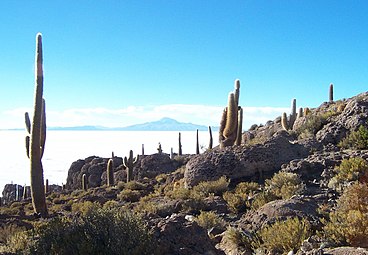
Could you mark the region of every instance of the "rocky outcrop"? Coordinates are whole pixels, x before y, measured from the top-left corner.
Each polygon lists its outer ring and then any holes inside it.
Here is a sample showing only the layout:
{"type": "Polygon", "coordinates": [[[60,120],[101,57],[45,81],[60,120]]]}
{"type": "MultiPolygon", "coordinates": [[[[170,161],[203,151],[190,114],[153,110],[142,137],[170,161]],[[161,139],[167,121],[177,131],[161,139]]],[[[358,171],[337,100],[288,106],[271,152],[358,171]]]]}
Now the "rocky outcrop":
{"type": "Polygon", "coordinates": [[[14,201],[19,201],[22,199],[23,193],[23,186],[16,184],[6,184],[2,192],[2,204],[9,204],[14,201]]]}
{"type": "Polygon", "coordinates": [[[159,219],[157,223],[153,228],[153,232],[158,241],[158,245],[160,254],[167,255],[171,254],[184,255],[223,255],[224,253],[216,249],[214,244],[207,234],[207,231],[199,226],[196,222],[186,220],[184,215],[174,214],[165,219],[159,219]]]}
{"type": "Polygon", "coordinates": [[[294,159],[301,159],[305,157],[309,154],[309,150],[302,145],[294,142],[287,132],[282,131],[277,133],[268,141],[263,144],[258,144],[251,147],[246,146],[234,147],[230,147],[223,150],[213,150],[194,157],[187,163],[184,177],[186,185],[190,187],[195,185],[202,181],[216,180],[222,176],[227,176],[230,180],[248,178],[256,176],[261,179],[263,175],[269,175],[280,169],[282,165],[294,159]]]}

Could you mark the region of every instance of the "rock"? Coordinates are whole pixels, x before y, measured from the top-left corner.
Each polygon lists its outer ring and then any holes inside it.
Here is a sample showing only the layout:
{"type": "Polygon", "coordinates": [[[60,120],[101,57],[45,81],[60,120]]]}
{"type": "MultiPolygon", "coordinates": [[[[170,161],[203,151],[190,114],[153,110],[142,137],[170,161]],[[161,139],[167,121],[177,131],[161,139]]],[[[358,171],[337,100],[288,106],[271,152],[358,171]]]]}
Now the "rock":
{"type": "Polygon", "coordinates": [[[159,219],[153,228],[154,235],[158,240],[158,245],[160,254],[167,255],[175,254],[178,255],[198,255],[202,254],[207,255],[220,255],[225,253],[216,249],[214,244],[207,234],[207,231],[199,226],[195,221],[188,221],[185,219],[185,215],[178,215],[174,214],[165,219],[159,219]]]}
{"type": "Polygon", "coordinates": [[[368,250],[363,248],[347,247],[339,247],[337,248],[336,248],[324,250],[324,255],[362,255],[368,255],[368,250]]]}
{"type": "Polygon", "coordinates": [[[282,164],[288,163],[291,159],[300,159],[305,157],[309,154],[309,150],[297,143],[290,142],[291,137],[285,132],[278,132],[268,141],[263,144],[258,144],[251,147],[243,146],[235,147],[228,147],[223,150],[214,150],[195,156],[187,163],[184,175],[184,179],[187,186],[191,187],[202,181],[218,180],[221,176],[226,176],[232,180],[235,179],[250,178],[256,176],[262,177],[262,175],[271,175],[281,168],[282,164]]]}
{"type": "Polygon", "coordinates": [[[7,205],[5,204],[9,204],[12,202],[21,200],[23,196],[23,186],[16,184],[6,184],[2,192],[2,204],[7,205]]]}
{"type": "Polygon", "coordinates": [[[261,207],[255,211],[248,211],[238,222],[238,226],[249,231],[256,231],[260,229],[265,225],[274,223],[277,219],[282,220],[293,217],[306,218],[310,221],[315,228],[319,228],[322,224],[319,222],[317,210],[318,206],[313,200],[309,199],[295,198],[287,200],[278,200],[270,202],[261,207]]]}
{"type": "Polygon", "coordinates": [[[169,155],[168,154],[160,153],[162,154],[157,153],[156,154],[148,155],[142,157],[135,168],[137,170],[139,178],[145,178],[143,177],[153,178],[158,175],[164,173],[168,173],[172,172],[178,168],[179,166],[178,161],[172,160],[171,160],[169,155]]]}

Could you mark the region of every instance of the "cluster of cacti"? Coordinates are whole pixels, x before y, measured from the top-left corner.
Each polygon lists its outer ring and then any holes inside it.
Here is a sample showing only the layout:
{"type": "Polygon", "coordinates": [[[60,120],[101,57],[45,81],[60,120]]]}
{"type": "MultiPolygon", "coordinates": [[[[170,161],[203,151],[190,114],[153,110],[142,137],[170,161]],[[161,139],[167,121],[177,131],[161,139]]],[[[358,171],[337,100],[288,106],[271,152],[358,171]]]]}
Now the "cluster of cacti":
{"type": "Polygon", "coordinates": [[[181,138],[181,134],[179,131],[179,139],[178,137],[179,146],[178,155],[181,156],[182,154],[182,149],[181,138]]]}
{"type": "Polygon", "coordinates": [[[296,110],[296,99],[292,99],[291,113],[289,116],[284,112],[281,117],[281,124],[283,128],[283,129],[288,130],[292,129],[294,124],[297,117],[296,110]]]}
{"type": "Polygon", "coordinates": [[[240,82],[237,78],[235,81],[235,91],[229,94],[228,101],[228,106],[224,109],[221,120],[220,124],[219,135],[219,139],[220,147],[222,148],[236,144],[240,145],[242,137],[242,129],[243,113],[242,109],[239,105],[240,82]]]}
{"type": "Polygon", "coordinates": [[[213,142],[212,131],[211,126],[208,127],[209,133],[209,137],[210,135],[209,141],[209,145],[208,149],[212,149],[213,147],[213,142]]]}
{"type": "Polygon", "coordinates": [[[329,89],[329,102],[333,102],[334,101],[333,96],[333,85],[331,82],[329,89]]]}
{"type": "Polygon", "coordinates": [[[113,186],[114,184],[114,166],[113,159],[109,159],[107,165],[107,186],[113,186]]]}
{"type": "Polygon", "coordinates": [[[131,149],[129,153],[129,158],[125,157],[124,158],[123,163],[124,165],[127,170],[127,182],[131,181],[133,176],[133,170],[134,166],[137,162],[139,157],[138,154],[134,159],[133,155],[133,151],[131,149]]]}
{"type": "Polygon", "coordinates": [[[35,98],[33,120],[31,123],[28,113],[25,113],[25,121],[27,130],[29,135],[26,136],[26,151],[30,161],[31,190],[32,202],[35,213],[39,214],[45,218],[48,214],[46,203],[45,194],[43,169],[41,160],[44,152],[46,136],[46,125],[45,102],[43,98],[43,64],[42,41],[42,35],[37,33],[36,40],[36,49],[35,72],[36,77],[35,86],[35,98]]]}
{"type": "Polygon", "coordinates": [[[200,149],[199,142],[199,132],[197,128],[196,133],[196,153],[197,155],[200,154],[200,150],[199,147],[200,149]]]}

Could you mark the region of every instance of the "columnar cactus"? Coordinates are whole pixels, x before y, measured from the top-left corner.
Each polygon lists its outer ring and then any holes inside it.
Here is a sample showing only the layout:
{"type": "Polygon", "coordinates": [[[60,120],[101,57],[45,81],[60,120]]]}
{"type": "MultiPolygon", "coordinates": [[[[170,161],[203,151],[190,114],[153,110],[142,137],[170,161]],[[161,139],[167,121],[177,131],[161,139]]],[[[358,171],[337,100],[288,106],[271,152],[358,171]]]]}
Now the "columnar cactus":
{"type": "Polygon", "coordinates": [[[235,102],[237,106],[239,106],[239,102],[240,88],[240,80],[238,79],[236,79],[234,83],[234,90],[235,88],[234,92],[235,102]]]}
{"type": "Polygon", "coordinates": [[[182,149],[181,138],[181,134],[179,131],[179,139],[178,137],[179,146],[178,155],[181,156],[182,154],[182,149]]]}
{"type": "Polygon", "coordinates": [[[144,156],[145,155],[144,148],[144,144],[142,144],[142,150],[141,155],[144,156]]]}
{"type": "Polygon", "coordinates": [[[238,106],[236,105],[234,93],[230,93],[228,99],[228,104],[227,108],[224,109],[220,125],[219,134],[219,139],[220,147],[223,148],[227,146],[232,146],[235,142],[237,137],[238,123],[238,106]]]}
{"type": "Polygon", "coordinates": [[[171,146],[170,155],[170,159],[174,159],[174,154],[173,149],[171,146]]]}
{"type": "Polygon", "coordinates": [[[242,130],[243,114],[243,110],[239,105],[238,110],[238,123],[237,138],[235,144],[239,146],[241,145],[242,137],[242,130]]]}
{"type": "Polygon", "coordinates": [[[158,154],[162,154],[163,150],[162,149],[161,143],[159,142],[157,150],[158,152],[158,154]]]}
{"type": "Polygon", "coordinates": [[[131,149],[129,153],[129,158],[125,157],[124,156],[123,164],[127,170],[127,182],[130,182],[132,180],[133,174],[133,170],[134,166],[137,162],[139,157],[138,154],[134,159],[133,156],[133,152],[131,149]]]}
{"type": "Polygon", "coordinates": [[[306,115],[310,114],[311,110],[310,112],[310,109],[307,107],[303,109],[303,116],[308,116],[306,115]]]}
{"type": "Polygon", "coordinates": [[[87,178],[86,174],[83,174],[82,177],[82,189],[85,191],[87,191],[88,187],[87,178]]]}
{"type": "Polygon", "coordinates": [[[197,155],[200,154],[199,145],[199,136],[198,132],[199,132],[197,128],[196,133],[196,153],[197,155]]]}
{"type": "Polygon", "coordinates": [[[46,205],[43,171],[42,163],[41,160],[44,152],[46,136],[46,125],[45,102],[43,98],[43,63],[42,40],[42,35],[37,33],[36,40],[35,77],[35,98],[33,120],[31,124],[28,113],[25,113],[26,128],[29,135],[26,136],[26,149],[27,155],[30,159],[31,192],[33,208],[35,213],[39,214],[42,217],[47,217],[48,213],[46,205]]]}
{"type": "Polygon", "coordinates": [[[334,101],[333,96],[333,85],[331,82],[329,89],[329,102],[333,102],[334,101]]]}
{"type": "Polygon", "coordinates": [[[298,113],[297,118],[299,118],[303,117],[303,108],[299,108],[299,109],[298,113]]]}
{"type": "Polygon", "coordinates": [[[209,137],[210,135],[209,142],[209,147],[207,148],[212,149],[213,147],[213,142],[212,131],[211,126],[208,127],[209,133],[209,137]]]}
{"type": "Polygon", "coordinates": [[[49,191],[49,181],[50,180],[46,179],[45,188],[45,193],[47,194],[49,191]]]}
{"type": "Polygon", "coordinates": [[[107,166],[107,186],[114,186],[114,170],[113,159],[109,159],[107,166]]]}
{"type": "Polygon", "coordinates": [[[286,130],[288,130],[292,129],[294,124],[297,117],[296,110],[296,99],[292,99],[291,112],[288,119],[286,113],[283,113],[282,117],[281,118],[281,123],[282,127],[286,130]]]}

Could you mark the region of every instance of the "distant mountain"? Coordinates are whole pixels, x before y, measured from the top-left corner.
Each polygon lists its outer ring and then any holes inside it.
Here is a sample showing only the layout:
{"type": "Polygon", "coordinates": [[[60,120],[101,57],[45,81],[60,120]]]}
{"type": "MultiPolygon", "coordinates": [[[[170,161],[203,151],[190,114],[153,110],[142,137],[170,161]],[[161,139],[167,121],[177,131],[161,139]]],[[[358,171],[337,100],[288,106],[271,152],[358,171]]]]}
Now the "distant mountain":
{"type": "Polygon", "coordinates": [[[208,127],[203,125],[198,125],[190,123],[182,123],[170,118],[163,118],[159,120],[152,122],[148,122],[141,124],[134,125],[128,126],[120,129],[118,130],[131,131],[194,131],[197,129],[200,131],[204,131],[208,130],[208,127]]]}
{"type": "MultiPolygon", "coordinates": [[[[63,127],[47,127],[48,130],[71,131],[194,131],[197,129],[200,131],[208,131],[208,126],[179,122],[174,119],[168,118],[163,118],[157,121],[147,122],[142,124],[138,124],[124,127],[111,128],[100,126],[85,126],[63,127]]],[[[212,127],[213,132],[214,131],[218,130],[218,127],[212,127]]],[[[11,130],[25,130],[23,129],[8,129],[11,130]]]]}

